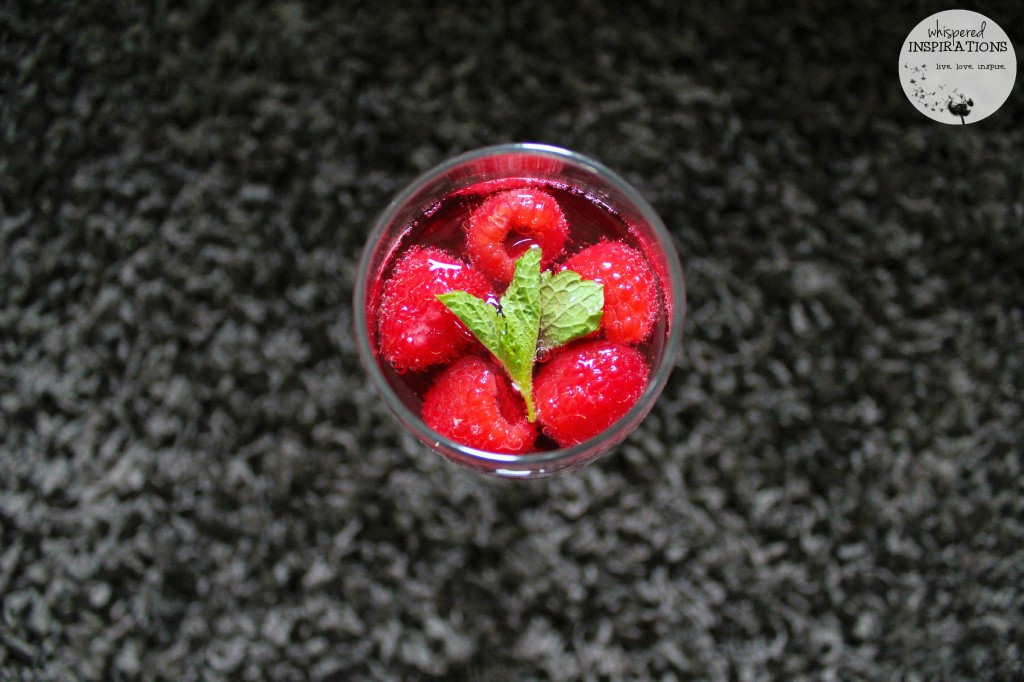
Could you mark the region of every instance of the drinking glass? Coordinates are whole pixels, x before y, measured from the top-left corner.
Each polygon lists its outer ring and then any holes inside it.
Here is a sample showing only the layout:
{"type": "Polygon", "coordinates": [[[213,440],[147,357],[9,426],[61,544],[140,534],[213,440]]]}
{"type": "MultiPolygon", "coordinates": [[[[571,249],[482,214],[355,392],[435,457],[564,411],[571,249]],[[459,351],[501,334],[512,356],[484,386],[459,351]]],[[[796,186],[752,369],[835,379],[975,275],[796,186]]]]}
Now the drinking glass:
{"type": "Polygon", "coordinates": [[[374,223],[360,259],[354,297],[355,332],[360,357],[371,382],[392,413],[417,439],[448,460],[477,472],[500,477],[535,478],[574,470],[613,450],[649,413],[671,374],[681,346],[686,304],[683,272],[671,236],[651,205],[624,179],[600,163],[575,152],[543,144],[521,143],[485,147],[453,157],[418,177],[391,201],[374,223]],[[468,447],[433,431],[420,417],[421,399],[378,353],[376,319],[388,263],[413,237],[415,226],[451,195],[486,182],[498,186],[519,181],[549,183],[586,195],[591,201],[614,212],[628,228],[633,244],[641,246],[659,282],[663,311],[646,350],[652,363],[648,384],[634,406],[613,425],[592,438],[574,446],[525,454],[494,453],[468,447]]]}

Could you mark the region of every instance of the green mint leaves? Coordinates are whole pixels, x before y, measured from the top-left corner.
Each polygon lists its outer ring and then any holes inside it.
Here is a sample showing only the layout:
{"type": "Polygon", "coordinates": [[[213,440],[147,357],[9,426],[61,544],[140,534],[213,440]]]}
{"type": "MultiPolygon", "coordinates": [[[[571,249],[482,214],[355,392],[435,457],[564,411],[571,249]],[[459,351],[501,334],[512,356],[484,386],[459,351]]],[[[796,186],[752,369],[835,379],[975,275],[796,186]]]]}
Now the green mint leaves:
{"type": "Polygon", "coordinates": [[[535,422],[536,414],[532,393],[532,375],[538,349],[551,350],[599,329],[604,301],[603,286],[596,282],[584,280],[575,272],[565,271],[555,274],[540,271],[541,250],[535,247],[528,250],[516,261],[513,280],[500,300],[500,310],[463,290],[436,295],[438,299],[449,308],[499,361],[524,399],[529,422],[535,422]]]}
{"type": "Polygon", "coordinates": [[[540,302],[541,314],[539,336],[539,347],[548,350],[558,347],[598,329],[602,319],[604,300],[603,285],[594,281],[584,280],[575,272],[567,270],[554,274],[547,271],[541,274],[540,291],[540,302]]]}

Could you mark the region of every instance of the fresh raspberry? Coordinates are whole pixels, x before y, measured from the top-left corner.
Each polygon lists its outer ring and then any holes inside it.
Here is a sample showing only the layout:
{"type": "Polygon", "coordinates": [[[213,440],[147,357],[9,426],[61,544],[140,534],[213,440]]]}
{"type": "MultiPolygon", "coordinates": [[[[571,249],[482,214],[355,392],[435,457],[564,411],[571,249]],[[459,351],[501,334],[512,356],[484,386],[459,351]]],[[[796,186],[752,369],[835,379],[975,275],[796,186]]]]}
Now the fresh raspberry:
{"type": "Polygon", "coordinates": [[[498,285],[506,285],[512,280],[515,260],[533,245],[541,247],[543,258],[540,268],[545,269],[561,254],[568,234],[568,224],[554,197],[538,189],[524,188],[500,192],[492,196],[472,212],[466,224],[467,248],[471,262],[498,285]]]}
{"type": "Polygon", "coordinates": [[[555,352],[547,363],[542,365],[534,381],[534,397],[538,413],[538,419],[547,434],[563,447],[575,445],[600,433],[624,415],[637,401],[647,385],[649,370],[642,353],[629,346],[604,340],[583,340],[571,344],[555,352]]]}
{"type": "Polygon", "coordinates": [[[620,242],[601,242],[583,250],[565,262],[561,268],[576,272],[584,279],[596,281],[604,286],[604,305],[601,327],[604,331],[605,338],[611,341],[635,345],[645,340],[650,333],[658,314],[659,303],[658,292],[653,273],[640,252],[620,242]]]}
{"type": "Polygon", "coordinates": [[[467,355],[457,360],[444,370],[426,394],[423,402],[422,417],[425,423],[439,433],[467,446],[492,452],[509,453],[524,453],[532,447],[537,435],[535,425],[528,422],[523,399],[514,390],[502,370],[491,361],[475,355],[467,355]]]}
{"type": "Polygon", "coordinates": [[[490,285],[482,274],[445,251],[436,248],[414,247],[400,258],[384,286],[378,315],[379,325],[380,352],[397,371],[419,370],[450,360],[464,351],[474,343],[472,333],[435,295],[460,290],[485,299],[490,295],[490,285]]]}

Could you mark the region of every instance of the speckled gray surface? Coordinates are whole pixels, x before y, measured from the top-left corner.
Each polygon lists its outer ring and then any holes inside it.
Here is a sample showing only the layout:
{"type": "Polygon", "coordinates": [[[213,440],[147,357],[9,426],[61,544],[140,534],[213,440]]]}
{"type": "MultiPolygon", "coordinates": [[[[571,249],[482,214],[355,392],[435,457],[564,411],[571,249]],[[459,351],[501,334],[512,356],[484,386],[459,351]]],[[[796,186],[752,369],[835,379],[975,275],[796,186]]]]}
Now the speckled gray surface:
{"type": "MultiPolygon", "coordinates": [[[[491,2],[459,9],[400,3],[54,2],[0,4],[0,680],[658,679],[663,680],[1014,680],[1024,674],[1024,407],[1024,93],[1019,82],[1003,110],[974,126],[941,126],[914,112],[897,82],[898,45],[912,26],[938,8],[768,9],[760,3],[613,5],[491,2]],[[687,270],[690,309],[684,353],[662,399],[639,431],[618,451],[577,474],[529,483],[486,480],[447,464],[409,440],[370,392],[350,337],[352,278],[367,226],[391,195],[422,169],[473,146],[516,140],[548,141],[590,154],[623,173],[651,200],[673,232],[687,270]]],[[[1019,4],[982,6],[1024,53],[1019,4]]]]}

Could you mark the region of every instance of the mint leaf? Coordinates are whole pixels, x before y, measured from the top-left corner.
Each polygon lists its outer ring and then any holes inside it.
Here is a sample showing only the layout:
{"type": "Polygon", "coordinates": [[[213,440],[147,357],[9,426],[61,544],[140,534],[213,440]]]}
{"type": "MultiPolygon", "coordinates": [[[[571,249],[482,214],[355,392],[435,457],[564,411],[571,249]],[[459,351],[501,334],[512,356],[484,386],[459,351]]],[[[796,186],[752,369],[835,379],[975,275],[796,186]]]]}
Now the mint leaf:
{"type": "Polygon", "coordinates": [[[578,273],[571,271],[563,271],[553,275],[549,272],[542,273],[540,285],[540,307],[542,311],[539,333],[539,347],[548,350],[558,347],[598,329],[602,319],[604,302],[603,285],[597,282],[582,279],[578,273]]]}
{"type": "Polygon", "coordinates": [[[505,322],[496,308],[485,301],[464,291],[455,291],[437,295],[435,296],[456,315],[486,348],[498,356],[499,343],[505,322]]]}
{"type": "Polygon", "coordinates": [[[501,309],[505,324],[499,343],[500,352],[495,353],[522,395],[526,404],[529,422],[534,422],[535,413],[532,395],[532,373],[536,354],[541,315],[540,294],[540,271],[541,249],[531,247],[516,262],[512,281],[500,301],[501,309]]]}

